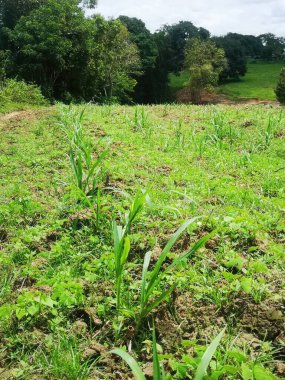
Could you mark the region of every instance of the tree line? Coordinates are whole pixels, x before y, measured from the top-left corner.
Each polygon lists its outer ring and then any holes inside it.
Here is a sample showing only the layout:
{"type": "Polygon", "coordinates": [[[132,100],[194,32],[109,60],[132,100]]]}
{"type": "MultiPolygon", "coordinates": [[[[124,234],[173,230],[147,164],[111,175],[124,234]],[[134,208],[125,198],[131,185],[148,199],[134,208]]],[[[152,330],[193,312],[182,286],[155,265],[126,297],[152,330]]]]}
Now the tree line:
{"type": "Polygon", "coordinates": [[[44,96],[51,100],[109,102],[115,101],[129,103],[159,103],[169,100],[169,90],[168,83],[169,73],[179,74],[185,67],[191,71],[192,82],[198,89],[193,96],[198,101],[200,89],[205,85],[214,85],[219,81],[237,80],[246,74],[248,58],[270,60],[284,59],[285,39],[269,33],[258,36],[254,36],[231,33],[221,37],[211,36],[210,32],[204,28],[196,26],[189,21],[182,21],[176,24],[163,26],[155,34],[149,31],[142,20],[125,16],[121,16],[114,20],[107,20],[98,15],[86,17],[85,8],[96,8],[96,0],[0,0],[0,79],[15,78],[39,85],[44,96]]]}

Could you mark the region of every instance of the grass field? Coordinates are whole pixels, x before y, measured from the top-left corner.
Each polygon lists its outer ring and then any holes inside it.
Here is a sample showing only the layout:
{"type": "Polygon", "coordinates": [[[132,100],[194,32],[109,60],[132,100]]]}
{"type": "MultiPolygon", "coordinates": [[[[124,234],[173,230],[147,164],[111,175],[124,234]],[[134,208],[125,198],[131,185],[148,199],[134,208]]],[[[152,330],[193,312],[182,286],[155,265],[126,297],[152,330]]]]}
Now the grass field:
{"type": "MultiPolygon", "coordinates": [[[[274,91],[281,68],[285,66],[285,62],[278,62],[276,63],[248,63],[248,71],[245,77],[239,81],[226,84],[219,87],[218,91],[227,96],[233,100],[251,99],[270,100],[277,100],[274,91]]],[[[180,89],[188,85],[189,80],[189,76],[187,72],[182,72],[181,76],[170,75],[170,85],[172,93],[176,93],[180,89]]]]}
{"type": "Polygon", "coordinates": [[[89,106],[70,109],[63,106],[18,112],[0,116],[0,250],[0,379],[46,380],[131,379],[132,375],[127,365],[117,357],[107,353],[116,346],[128,350],[141,366],[147,379],[155,378],[152,366],[152,323],[156,328],[158,357],[166,372],[166,379],[192,379],[207,347],[224,327],[225,332],[204,379],[259,380],[285,379],[284,295],[285,191],[285,113],[280,107],[252,106],[165,106],[146,107],[89,106]],[[171,244],[167,244],[182,224],[182,228],[171,244]],[[155,284],[150,291],[144,291],[153,279],[155,284]],[[200,240],[200,249],[191,249],[200,240]],[[182,223],[197,217],[186,225],[182,223]]]}

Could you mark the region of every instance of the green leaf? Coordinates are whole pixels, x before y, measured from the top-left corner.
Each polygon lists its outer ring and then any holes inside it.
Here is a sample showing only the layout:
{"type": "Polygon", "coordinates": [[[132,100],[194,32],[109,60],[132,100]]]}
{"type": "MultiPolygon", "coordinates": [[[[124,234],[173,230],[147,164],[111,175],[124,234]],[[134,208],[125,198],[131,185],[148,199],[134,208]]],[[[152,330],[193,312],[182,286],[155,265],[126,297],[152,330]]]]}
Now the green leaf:
{"type": "Polygon", "coordinates": [[[148,285],[146,293],[146,296],[149,297],[153,290],[154,289],[156,280],[157,280],[158,274],[162,265],[171,249],[175,243],[184,231],[200,217],[196,217],[184,223],[175,233],[171,238],[163,250],[153,270],[151,275],[151,279],[148,285]]]}
{"type": "Polygon", "coordinates": [[[253,374],[251,369],[244,363],[242,363],[241,368],[241,375],[243,380],[252,380],[253,378],[253,374]]]}
{"type": "Polygon", "coordinates": [[[143,373],[136,360],[130,355],[126,352],[121,349],[118,348],[111,351],[109,352],[112,354],[114,354],[120,356],[128,365],[131,369],[136,380],[146,380],[146,379],[143,373]]]}
{"type": "Polygon", "coordinates": [[[254,380],[277,380],[277,377],[271,373],[265,370],[263,367],[259,366],[255,366],[253,370],[254,378],[254,380]]]}
{"type": "Polygon", "coordinates": [[[145,254],[145,255],[143,267],[142,276],[141,296],[141,307],[145,302],[145,298],[146,284],[147,274],[151,258],[152,252],[150,251],[145,254]]]}
{"type": "Polygon", "coordinates": [[[162,302],[168,298],[169,296],[173,291],[176,286],[176,284],[173,285],[173,286],[164,292],[154,301],[149,305],[147,307],[144,303],[141,314],[141,319],[143,319],[145,317],[162,302]]]}
{"type": "Polygon", "coordinates": [[[130,240],[128,236],[127,236],[124,241],[124,246],[121,258],[121,266],[123,266],[126,262],[128,258],[130,251],[131,246],[130,245],[130,240]]]}
{"type": "Polygon", "coordinates": [[[209,234],[200,239],[189,251],[177,259],[170,265],[164,270],[167,271],[169,270],[180,263],[183,260],[189,257],[190,257],[198,251],[201,247],[205,245],[205,243],[216,233],[216,229],[209,234]]]}
{"type": "Polygon", "coordinates": [[[245,292],[249,294],[250,292],[251,294],[252,288],[252,279],[248,278],[244,278],[246,277],[242,278],[240,282],[241,286],[241,287],[244,291],[245,292]]]}
{"type": "Polygon", "coordinates": [[[213,341],[209,346],[203,356],[196,372],[196,374],[194,380],[202,380],[207,371],[207,370],[212,359],[219,345],[222,338],[223,338],[225,331],[225,327],[220,333],[213,341]]]}
{"type": "Polygon", "coordinates": [[[153,343],[152,341],[153,349],[153,380],[161,380],[160,365],[157,350],[157,346],[156,337],[155,326],[153,322],[153,343]]]}

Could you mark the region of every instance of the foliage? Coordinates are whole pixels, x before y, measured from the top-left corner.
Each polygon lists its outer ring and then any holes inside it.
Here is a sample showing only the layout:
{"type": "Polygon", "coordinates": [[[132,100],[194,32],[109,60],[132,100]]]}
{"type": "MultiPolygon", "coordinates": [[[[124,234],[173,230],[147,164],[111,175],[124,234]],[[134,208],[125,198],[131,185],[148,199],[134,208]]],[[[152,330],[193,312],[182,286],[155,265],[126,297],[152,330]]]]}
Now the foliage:
{"type": "Polygon", "coordinates": [[[78,5],[77,0],[68,1],[64,0],[57,1],[49,0],[41,6],[20,19],[13,30],[7,30],[11,47],[14,73],[27,81],[36,83],[41,86],[43,92],[47,97],[59,99],[69,102],[73,99],[98,100],[115,97],[121,100],[125,100],[126,94],[131,92],[136,83],[131,74],[139,72],[139,61],[135,44],[130,43],[127,30],[117,21],[106,21],[100,17],[86,19],[83,11],[78,5]]]}
{"type": "Polygon", "coordinates": [[[184,260],[194,255],[210,238],[212,234],[206,236],[201,239],[187,252],[177,259],[170,265],[163,269],[162,268],[169,254],[171,249],[183,232],[192,224],[196,221],[196,218],[186,222],[179,228],[166,245],[162,252],[153,269],[149,274],[148,272],[152,254],[152,252],[148,252],[145,256],[144,260],[142,276],[141,294],[140,303],[140,312],[138,321],[138,325],[140,325],[141,321],[164,301],[168,298],[175,288],[175,284],[168,289],[160,293],[158,291],[158,295],[155,299],[154,294],[157,293],[157,289],[162,281],[162,279],[169,270],[175,267],[184,260]]]}
{"type": "Polygon", "coordinates": [[[114,257],[116,280],[116,307],[119,314],[121,306],[121,301],[122,285],[125,267],[130,253],[130,240],[129,235],[131,226],[142,210],[144,202],[147,196],[146,190],[142,195],[138,194],[137,195],[134,200],[129,213],[126,218],[126,223],[124,227],[118,226],[114,220],[113,223],[113,229],[114,251],[114,257]]]}
{"type": "Polygon", "coordinates": [[[247,60],[245,50],[240,41],[235,39],[231,38],[231,34],[226,36],[213,38],[213,40],[217,45],[219,47],[224,49],[228,64],[226,68],[221,72],[220,77],[221,80],[224,81],[228,79],[232,79],[236,80],[245,75],[247,71],[247,60]]]}
{"type": "Polygon", "coordinates": [[[263,34],[259,36],[260,41],[261,40],[263,47],[262,58],[269,60],[275,59],[279,60],[283,58],[284,58],[285,44],[285,38],[283,37],[278,37],[271,33],[266,33],[268,34],[263,34]]]}
{"type": "Polygon", "coordinates": [[[3,86],[0,92],[0,103],[2,106],[6,103],[16,103],[34,105],[47,105],[47,101],[46,101],[41,93],[40,89],[36,86],[27,84],[22,81],[18,81],[11,79],[5,81],[3,86]]]}
{"type": "Polygon", "coordinates": [[[225,331],[225,329],[223,329],[212,342],[209,346],[205,352],[197,369],[197,371],[195,375],[194,380],[202,380],[204,377],[206,373],[212,359],[220,343],[220,342],[224,335],[225,331]]]}
{"type": "Polygon", "coordinates": [[[219,76],[226,67],[227,63],[224,50],[216,47],[215,43],[211,41],[204,41],[195,38],[189,41],[186,48],[186,58],[185,65],[190,72],[190,84],[193,103],[199,103],[201,99],[202,90],[206,89],[208,90],[217,85],[218,83],[219,76]]]}
{"type": "Polygon", "coordinates": [[[186,21],[180,21],[179,23],[171,25],[166,25],[161,28],[161,32],[166,40],[168,44],[168,55],[167,60],[170,67],[171,72],[179,73],[184,66],[185,58],[185,49],[188,41],[193,38],[198,38],[205,39],[209,38],[210,34],[205,28],[198,29],[192,22],[186,21]]]}
{"type": "Polygon", "coordinates": [[[282,105],[285,105],[285,68],[281,68],[283,69],[281,70],[277,84],[276,90],[275,91],[277,99],[282,105]]]}
{"type": "Polygon", "coordinates": [[[86,43],[86,24],[83,11],[78,8],[76,0],[68,1],[64,0],[58,1],[52,0],[48,0],[45,4],[33,11],[27,16],[21,18],[15,27],[10,33],[10,41],[14,47],[13,50],[14,61],[17,71],[21,77],[30,82],[34,82],[41,86],[44,94],[50,98],[64,98],[75,87],[73,90],[75,92],[81,82],[78,70],[80,66],[84,66],[86,59],[85,49],[86,43]]]}
{"type": "Polygon", "coordinates": [[[100,17],[95,17],[89,21],[88,60],[86,70],[86,81],[84,91],[84,98],[91,100],[107,100],[128,101],[131,94],[136,84],[136,80],[133,77],[140,74],[140,61],[136,45],[130,41],[129,34],[126,28],[118,20],[112,21],[107,21],[100,17]]]}
{"type": "Polygon", "coordinates": [[[130,34],[130,38],[133,43],[137,46],[139,52],[141,63],[141,67],[142,75],[136,77],[137,82],[136,86],[134,90],[133,98],[135,102],[140,104],[147,103],[155,101],[155,97],[153,93],[153,89],[154,71],[157,65],[158,51],[159,47],[157,45],[154,37],[146,27],[143,21],[136,18],[132,18],[125,16],[120,16],[119,19],[127,28],[130,34]]]}
{"type": "Polygon", "coordinates": [[[98,153],[95,159],[93,149],[90,139],[84,134],[83,124],[84,116],[84,110],[77,115],[70,107],[67,114],[62,113],[62,119],[60,124],[66,134],[69,145],[69,158],[74,178],[76,185],[80,192],[80,198],[83,196],[92,198],[97,194],[99,173],[103,162],[108,153],[108,149],[103,150],[102,152],[98,153]],[[71,125],[68,125],[70,121],[71,125]]]}
{"type": "MultiPolygon", "coordinates": [[[[194,380],[202,380],[206,373],[212,359],[225,333],[225,328],[213,341],[209,346],[205,352],[199,364],[195,375],[194,380]]],[[[110,354],[118,355],[126,362],[131,369],[136,380],[146,380],[146,379],[136,360],[130,355],[123,350],[118,348],[111,351],[110,350],[110,354]]],[[[159,356],[157,352],[157,347],[155,327],[153,326],[152,348],[153,352],[153,380],[166,380],[166,375],[163,368],[160,364],[159,360],[159,356]]]]}

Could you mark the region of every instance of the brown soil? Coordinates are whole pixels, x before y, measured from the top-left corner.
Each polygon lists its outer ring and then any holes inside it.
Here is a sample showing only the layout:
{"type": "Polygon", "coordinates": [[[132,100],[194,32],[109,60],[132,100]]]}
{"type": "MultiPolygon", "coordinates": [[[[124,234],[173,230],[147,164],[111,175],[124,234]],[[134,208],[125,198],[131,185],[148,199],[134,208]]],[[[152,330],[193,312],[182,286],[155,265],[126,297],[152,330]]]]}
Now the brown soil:
{"type": "Polygon", "coordinates": [[[22,120],[28,121],[35,120],[40,116],[41,116],[50,112],[52,108],[48,108],[30,110],[27,110],[17,111],[5,114],[0,115],[0,129],[5,128],[11,128],[11,129],[17,126],[19,126],[19,122],[24,121],[22,120]]]}
{"type": "Polygon", "coordinates": [[[175,305],[174,310],[170,312],[166,307],[159,310],[156,316],[156,324],[158,333],[163,339],[162,343],[164,348],[169,351],[183,339],[191,340],[195,339],[206,341],[211,336],[215,336],[226,325],[232,325],[239,329],[241,338],[251,336],[252,344],[266,340],[272,342],[276,347],[281,348],[284,343],[285,321],[282,302],[271,300],[266,300],[260,303],[254,303],[248,295],[244,294],[237,294],[235,299],[225,308],[219,308],[208,300],[195,301],[189,292],[176,296],[174,301],[175,305]]]}
{"type": "MultiPolygon", "coordinates": [[[[277,105],[280,104],[276,101],[256,99],[249,99],[231,100],[224,95],[220,94],[204,92],[202,95],[202,100],[201,104],[216,104],[235,105],[239,104],[258,105],[277,105]]],[[[177,92],[176,96],[178,103],[182,103],[187,104],[191,103],[191,96],[190,89],[191,88],[187,87],[177,92]]]]}

